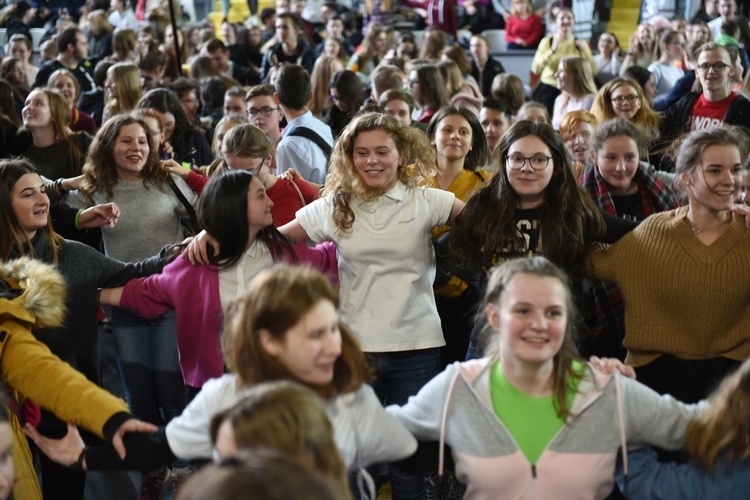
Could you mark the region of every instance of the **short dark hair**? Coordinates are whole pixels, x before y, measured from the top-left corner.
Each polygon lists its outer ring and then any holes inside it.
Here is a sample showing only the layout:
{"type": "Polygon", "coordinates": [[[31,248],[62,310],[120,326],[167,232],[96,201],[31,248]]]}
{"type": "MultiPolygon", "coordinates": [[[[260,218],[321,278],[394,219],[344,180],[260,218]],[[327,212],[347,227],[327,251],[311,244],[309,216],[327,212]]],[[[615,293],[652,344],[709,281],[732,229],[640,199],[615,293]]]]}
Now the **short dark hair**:
{"type": "Polygon", "coordinates": [[[327,21],[326,24],[331,21],[341,21],[342,25],[344,24],[344,21],[340,15],[336,14],[331,16],[330,16],[327,21]]]}
{"type": "Polygon", "coordinates": [[[503,114],[508,118],[511,118],[510,106],[503,100],[488,98],[483,101],[481,107],[484,108],[493,109],[503,114]]]}
{"type": "Polygon", "coordinates": [[[110,67],[116,63],[106,60],[102,60],[97,63],[94,69],[93,77],[95,82],[98,87],[104,87],[107,76],[107,73],[110,67]]]}
{"type": "Polygon", "coordinates": [[[311,79],[309,74],[305,68],[299,65],[291,64],[283,64],[277,73],[275,85],[276,92],[282,105],[295,110],[299,110],[305,107],[309,101],[311,90],[311,79]]]}
{"type": "Polygon", "coordinates": [[[225,44],[221,40],[214,38],[208,42],[205,46],[206,53],[211,53],[220,50],[223,52],[227,52],[228,50],[225,44]]]}
{"type": "Polygon", "coordinates": [[[225,96],[240,97],[244,100],[246,101],[247,100],[246,96],[246,92],[241,87],[237,86],[234,86],[230,88],[225,92],[225,96]]]}
{"type": "Polygon", "coordinates": [[[733,36],[736,34],[739,29],[739,25],[736,21],[732,20],[728,20],[721,23],[720,30],[722,34],[733,36]]]}
{"type": "Polygon", "coordinates": [[[264,22],[269,19],[276,14],[276,10],[274,8],[270,7],[266,7],[261,10],[260,15],[260,19],[262,23],[266,23],[264,22]]]}
{"type": "Polygon", "coordinates": [[[401,100],[406,103],[411,113],[415,107],[415,102],[411,95],[406,92],[402,89],[389,89],[380,95],[379,101],[379,105],[384,108],[389,101],[394,100],[401,100]]]}
{"type": "Polygon", "coordinates": [[[12,35],[9,41],[9,43],[18,42],[22,42],[26,45],[28,50],[31,51],[32,49],[32,45],[31,41],[28,37],[21,33],[17,33],[12,35]]]}
{"type": "Polygon", "coordinates": [[[269,84],[260,84],[250,88],[245,96],[246,101],[259,96],[264,96],[273,97],[276,91],[273,85],[269,84]]]}
{"type": "Polygon", "coordinates": [[[193,78],[179,77],[170,84],[168,88],[182,98],[183,93],[190,91],[196,91],[196,97],[200,88],[200,82],[193,78]]]}
{"type": "Polygon", "coordinates": [[[221,108],[223,105],[224,96],[227,90],[227,86],[224,80],[221,77],[214,76],[206,78],[201,81],[200,96],[202,101],[208,109],[221,108]]]}
{"type": "Polygon", "coordinates": [[[167,65],[167,58],[166,54],[157,48],[149,48],[146,52],[141,54],[138,61],[138,66],[141,71],[153,71],[159,67],[167,65]]]}
{"type": "Polygon", "coordinates": [[[56,45],[59,53],[64,53],[67,49],[68,45],[77,43],[77,37],[78,33],[83,34],[82,30],[75,26],[68,26],[59,34],[57,40],[56,45]]]}

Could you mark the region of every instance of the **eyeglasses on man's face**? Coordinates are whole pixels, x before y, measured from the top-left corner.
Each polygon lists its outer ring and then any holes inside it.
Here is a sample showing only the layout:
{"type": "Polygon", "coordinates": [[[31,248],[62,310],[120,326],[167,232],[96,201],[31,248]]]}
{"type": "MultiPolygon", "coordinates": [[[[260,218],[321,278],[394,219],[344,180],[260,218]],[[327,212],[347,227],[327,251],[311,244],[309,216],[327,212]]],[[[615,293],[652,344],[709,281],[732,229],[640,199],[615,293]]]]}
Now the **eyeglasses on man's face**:
{"type": "Polygon", "coordinates": [[[704,63],[697,65],[698,70],[704,73],[708,73],[711,68],[717,73],[723,72],[725,69],[731,67],[727,64],[722,62],[717,62],[712,64],[704,63]]]}
{"type": "Polygon", "coordinates": [[[270,116],[274,112],[280,109],[277,107],[264,107],[259,109],[257,108],[249,108],[247,111],[250,116],[256,116],[259,114],[266,117],[270,116]]]}

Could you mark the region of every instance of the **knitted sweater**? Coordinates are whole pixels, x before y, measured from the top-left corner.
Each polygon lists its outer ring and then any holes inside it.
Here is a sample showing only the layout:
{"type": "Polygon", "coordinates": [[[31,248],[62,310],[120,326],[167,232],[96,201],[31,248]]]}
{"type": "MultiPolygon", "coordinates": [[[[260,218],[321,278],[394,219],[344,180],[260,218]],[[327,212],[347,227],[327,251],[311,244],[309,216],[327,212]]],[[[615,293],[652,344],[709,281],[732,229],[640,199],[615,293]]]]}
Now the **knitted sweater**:
{"type": "Polygon", "coordinates": [[[750,252],[750,232],[744,228],[744,219],[734,216],[729,230],[710,246],[706,246],[695,236],[685,220],[687,209],[683,207],[674,218],[665,213],[650,216],[635,230],[607,249],[593,254],[590,263],[592,272],[599,278],[614,281],[622,291],[626,304],[625,316],[626,334],[623,344],[628,351],[626,362],[636,367],[646,365],[664,353],[682,359],[695,360],[722,357],[742,361],[750,356],[750,262],[747,257],[750,252]]]}

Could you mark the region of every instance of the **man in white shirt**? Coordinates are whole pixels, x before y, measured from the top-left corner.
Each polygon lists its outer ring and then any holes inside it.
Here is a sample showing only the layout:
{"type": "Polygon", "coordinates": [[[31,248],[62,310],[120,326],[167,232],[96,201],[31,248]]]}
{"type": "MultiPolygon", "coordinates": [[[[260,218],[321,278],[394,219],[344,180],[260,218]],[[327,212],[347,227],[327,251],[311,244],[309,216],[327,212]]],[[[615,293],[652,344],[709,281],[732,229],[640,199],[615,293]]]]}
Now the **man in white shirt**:
{"type": "Polygon", "coordinates": [[[281,108],[287,121],[287,126],[284,130],[276,154],[277,174],[281,174],[290,168],[295,168],[304,179],[315,184],[323,184],[333,144],[333,139],[330,127],[313,116],[308,106],[312,96],[310,75],[303,66],[291,64],[283,64],[278,72],[275,87],[274,100],[281,108]]]}

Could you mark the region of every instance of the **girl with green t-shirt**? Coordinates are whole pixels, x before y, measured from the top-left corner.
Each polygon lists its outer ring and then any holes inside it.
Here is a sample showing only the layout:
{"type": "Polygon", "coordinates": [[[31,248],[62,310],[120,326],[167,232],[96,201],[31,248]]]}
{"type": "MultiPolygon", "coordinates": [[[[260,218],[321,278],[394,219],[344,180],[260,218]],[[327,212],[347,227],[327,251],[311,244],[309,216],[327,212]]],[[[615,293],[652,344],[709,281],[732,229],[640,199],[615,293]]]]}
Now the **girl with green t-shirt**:
{"type": "Polygon", "coordinates": [[[456,465],[456,477],[467,485],[466,498],[518,498],[531,496],[569,498],[605,498],[613,491],[615,466],[618,451],[652,445],[668,449],[680,449],[687,422],[697,413],[697,407],[685,405],[668,396],[661,396],[632,379],[604,373],[572,355],[572,339],[575,311],[566,274],[545,258],[538,256],[507,261],[492,272],[485,297],[487,318],[494,335],[489,357],[452,365],[430,382],[404,406],[391,406],[386,408],[420,440],[439,440],[451,446],[456,465]]]}

